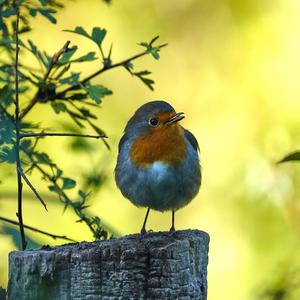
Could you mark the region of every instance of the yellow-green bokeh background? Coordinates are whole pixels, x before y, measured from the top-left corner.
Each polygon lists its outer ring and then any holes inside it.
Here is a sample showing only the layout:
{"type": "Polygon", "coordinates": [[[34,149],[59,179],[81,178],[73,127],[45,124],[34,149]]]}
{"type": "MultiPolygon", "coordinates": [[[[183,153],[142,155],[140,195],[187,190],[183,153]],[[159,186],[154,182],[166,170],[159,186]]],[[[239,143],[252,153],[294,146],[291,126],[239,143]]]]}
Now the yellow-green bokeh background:
{"type": "MultiPolygon", "coordinates": [[[[110,138],[111,152],[107,151],[103,144],[95,141],[95,149],[92,154],[78,154],[69,151],[67,139],[49,138],[41,142],[41,148],[46,149],[69,177],[76,177],[80,183],[78,175],[100,163],[108,178],[106,185],[92,197],[92,212],[98,215],[110,226],[118,230],[122,235],[137,232],[140,228],[145,211],[135,207],[121,196],[114,183],[113,171],[117,153],[117,144],[126,122],[138,106],[150,100],[159,99],[167,100],[178,110],[186,113],[183,125],[194,133],[200,143],[203,172],[203,185],[201,191],[191,204],[177,213],[176,218],[177,229],[197,228],[207,231],[211,237],[208,275],[209,291],[208,300],[240,300],[257,299],[261,292],[269,288],[289,285],[292,272],[300,270],[299,255],[300,218],[299,191],[300,177],[298,164],[275,165],[276,161],[289,152],[300,147],[299,137],[300,105],[300,2],[293,0],[222,0],[148,1],[144,0],[114,1],[109,7],[96,0],[72,2],[65,1],[66,8],[57,14],[58,26],[51,25],[41,17],[33,21],[34,31],[26,35],[49,53],[54,53],[69,39],[79,46],[80,53],[98,50],[91,42],[81,37],[62,31],[80,25],[89,30],[94,26],[104,27],[109,31],[104,45],[107,51],[113,41],[113,61],[117,62],[142,50],[136,43],[147,41],[159,33],[161,42],[168,42],[168,46],[161,51],[161,58],[158,62],[148,56],[135,62],[136,70],[151,69],[156,91],[151,92],[137,79],[132,77],[123,69],[115,69],[94,80],[112,89],[115,94],[105,98],[99,114],[98,125],[105,129],[110,138]]],[[[78,240],[91,240],[92,236],[85,226],[74,222],[77,218],[69,211],[63,216],[61,206],[49,200],[49,213],[45,212],[33,196],[28,197],[29,191],[25,188],[24,217],[25,223],[53,232],[70,236],[78,240]]],[[[16,208],[15,178],[7,178],[15,171],[4,167],[1,172],[7,179],[0,186],[0,215],[14,219],[16,208]]],[[[46,105],[37,105],[27,118],[53,129],[61,126],[56,115],[46,105]]],[[[0,284],[7,285],[7,255],[14,247],[9,237],[0,237],[0,284]]],[[[169,230],[171,215],[152,212],[147,225],[154,230],[169,230]]],[[[96,61],[78,66],[85,75],[100,68],[96,61]]],[[[45,183],[41,182],[39,176],[32,176],[32,182],[46,195],[50,196],[45,183]]],[[[35,235],[40,242],[55,245],[56,241],[35,235]]],[[[29,55],[20,57],[27,64],[34,64],[34,58],[29,55]]],[[[287,299],[300,299],[299,291],[294,290],[287,299]]],[[[29,98],[23,98],[21,103],[24,107],[29,98]]]]}

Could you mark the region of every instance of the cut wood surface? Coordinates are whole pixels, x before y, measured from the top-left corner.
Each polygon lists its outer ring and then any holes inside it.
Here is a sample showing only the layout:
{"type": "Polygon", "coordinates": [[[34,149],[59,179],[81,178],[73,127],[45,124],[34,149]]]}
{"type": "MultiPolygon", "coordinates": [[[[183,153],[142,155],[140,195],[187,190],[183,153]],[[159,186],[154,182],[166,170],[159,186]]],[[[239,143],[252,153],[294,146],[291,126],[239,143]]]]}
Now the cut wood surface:
{"type": "Polygon", "coordinates": [[[36,250],[16,251],[9,254],[9,277],[8,300],[27,300],[101,299],[105,300],[116,299],[187,299],[207,300],[207,273],[209,237],[206,232],[195,230],[176,231],[173,235],[168,232],[148,233],[144,235],[136,234],[104,241],[76,243],[53,247],[46,247],[36,250]]]}

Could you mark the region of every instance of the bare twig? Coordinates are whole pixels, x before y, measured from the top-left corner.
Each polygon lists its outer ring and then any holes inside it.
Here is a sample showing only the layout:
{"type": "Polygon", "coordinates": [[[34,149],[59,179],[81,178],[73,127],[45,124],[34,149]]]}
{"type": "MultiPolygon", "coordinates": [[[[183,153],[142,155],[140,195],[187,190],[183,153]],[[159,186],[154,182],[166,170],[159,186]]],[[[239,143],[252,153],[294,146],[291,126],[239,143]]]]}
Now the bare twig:
{"type": "Polygon", "coordinates": [[[54,54],[51,60],[50,64],[46,73],[44,76],[44,82],[46,81],[49,76],[52,69],[59,59],[61,55],[67,51],[70,43],[70,41],[67,41],[64,45],[59,51],[54,54]]]}
{"type": "MultiPolygon", "coordinates": [[[[64,235],[58,235],[47,232],[36,228],[28,225],[22,225],[27,229],[50,237],[54,239],[61,239],[66,240],[72,242],[76,242],[76,240],[71,239],[64,235]]],[[[0,220],[1,220],[8,223],[15,225],[19,225],[20,224],[16,221],[3,217],[0,216],[0,220]]]]}
{"type": "Polygon", "coordinates": [[[15,0],[14,4],[16,7],[17,12],[16,17],[16,29],[15,35],[16,41],[15,64],[15,118],[16,140],[15,150],[16,152],[16,169],[17,173],[18,195],[18,210],[16,214],[18,218],[21,238],[21,249],[24,250],[26,249],[26,241],[25,237],[23,221],[22,206],[22,180],[21,175],[18,170],[21,169],[20,150],[20,128],[19,105],[19,85],[18,70],[19,48],[19,22],[20,14],[18,5],[15,0]]]}
{"type": "MultiPolygon", "coordinates": [[[[43,80],[43,82],[46,82],[54,66],[57,62],[62,54],[66,52],[70,43],[70,41],[67,41],[61,49],[53,55],[50,63],[46,73],[45,74],[43,80]]],[[[21,113],[20,115],[20,119],[22,119],[32,108],[38,101],[39,100],[38,97],[40,90],[39,88],[38,90],[33,98],[28,105],[24,109],[21,113]]]]}
{"type": "Polygon", "coordinates": [[[26,176],[22,170],[23,169],[18,169],[19,174],[21,175],[24,180],[33,192],[42,204],[44,207],[47,212],[47,207],[44,201],[34,187],[26,176]]]}
{"type": "Polygon", "coordinates": [[[42,132],[38,133],[25,133],[20,135],[20,138],[37,137],[54,136],[71,136],[78,137],[93,138],[97,139],[102,138],[109,138],[105,135],[90,135],[86,134],[70,133],[55,133],[45,132],[42,132]]]}

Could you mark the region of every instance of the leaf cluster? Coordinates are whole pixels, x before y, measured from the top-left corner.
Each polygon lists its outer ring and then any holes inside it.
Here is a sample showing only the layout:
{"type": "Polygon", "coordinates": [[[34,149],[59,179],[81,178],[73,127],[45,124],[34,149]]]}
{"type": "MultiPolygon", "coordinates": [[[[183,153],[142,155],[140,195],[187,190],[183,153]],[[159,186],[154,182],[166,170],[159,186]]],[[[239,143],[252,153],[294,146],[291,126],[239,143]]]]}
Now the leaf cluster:
{"type": "MultiPolygon", "coordinates": [[[[148,54],[158,61],[160,49],[166,45],[155,45],[158,37],[153,38],[149,43],[143,42],[138,44],[144,48],[142,52],[121,61],[114,62],[112,56],[112,46],[106,47],[107,30],[100,27],[94,27],[90,32],[81,26],[65,30],[65,32],[79,35],[97,46],[97,52],[90,51],[82,55],[78,55],[78,46],[72,45],[68,41],[63,45],[57,45],[58,52],[51,54],[40,48],[36,42],[30,39],[23,38],[23,33],[32,31],[30,20],[40,15],[51,23],[56,25],[56,12],[63,7],[65,1],[55,0],[34,0],[30,1],[20,0],[0,0],[0,50],[2,54],[0,61],[0,163],[12,166],[17,163],[17,152],[20,156],[22,168],[18,170],[22,175],[24,180],[31,185],[28,179],[33,172],[39,173],[42,179],[47,182],[49,190],[57,195],[65,210],[69,208],[77,215],[78,221],[87,224],[95,239],[105,239],[111,235],[105,228],[99,217],[91,215],[87,210],[89,206],[88,201],[91,186],[96,185],[100,187],[103,182],[103,174],[95,174],[89,177],[89,182],[84,183],[84,188],[78,186],[75,180],[69,176],[51,159],[50,154],[39,150],[39,141],[47,135],[43,124],[37,124],[27,120],[27,114],[33,110],[38,105],[49,105],[58,119],[62,116],[66,116],[77,127],[76,131],[80,133],[85,128],[100,137],[106,147],[110,148],[104,138],[105,134],[104,130],[97,125],[98,113],[95,113],[105,98],[113,93],[110,88],[98,83],[94,83],[93,79],[110,70],[118,67],[123,68],[139,79],[149,88],[153,90],[154,81],[148,77],[152,73],[148,70],[136,71],[132,62],[148,54]],[[84,78],[81,73],[75,72],[73,66],[77,64],[87,64],[92,62],[100,68],[84,78]],[[26,52],[38,62],[39,69],[22,63],[22,56],[26,52]],[[19,95],[21,106],[18,122],[14,113],[17,104],[15,100],[15,92],[19,95]],[[17,65],[15,53],[20,48],[20,61],[17,65]],[[18,10],[20,17],[20,25],[16,26],[16,17],[18,10]],[[29,103],[24,105],[21,100],[30,97],[29,103]],[[18,90],[16,91],[16,76],[18,79],[18,90]],[[77,196],[71,196],[77,188],[77,196]],[[21,132],[16,131],[17,124],[21,132]]],[[[33,192],[39,197],[38,192],[32,187],[33,192]]],[[[80,136],[73,139],[78,140],[80,136]]]]}

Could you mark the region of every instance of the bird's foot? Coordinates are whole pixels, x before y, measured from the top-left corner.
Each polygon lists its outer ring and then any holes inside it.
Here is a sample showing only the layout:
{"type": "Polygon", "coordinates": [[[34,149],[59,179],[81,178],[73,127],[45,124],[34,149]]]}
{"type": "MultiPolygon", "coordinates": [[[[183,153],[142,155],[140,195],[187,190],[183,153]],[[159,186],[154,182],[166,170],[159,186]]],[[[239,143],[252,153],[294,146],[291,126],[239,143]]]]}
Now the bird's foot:
{"type": "Polygon", "coordinates": [[[169,234],[174,234],[175,232],[176,231],[174,226],[171,227],[169,232],[171,233],[169,234]]]}
{"type": "Polygon", "coordinates": [[[147,231],[145,228],[142,228],[140,233],[141,235],[145,235],[145,234],[153,232],[153,230],[151,229],[147,231]]]}

